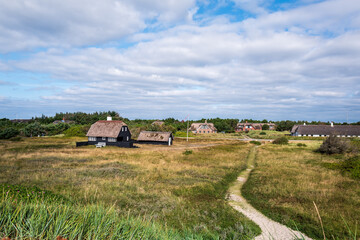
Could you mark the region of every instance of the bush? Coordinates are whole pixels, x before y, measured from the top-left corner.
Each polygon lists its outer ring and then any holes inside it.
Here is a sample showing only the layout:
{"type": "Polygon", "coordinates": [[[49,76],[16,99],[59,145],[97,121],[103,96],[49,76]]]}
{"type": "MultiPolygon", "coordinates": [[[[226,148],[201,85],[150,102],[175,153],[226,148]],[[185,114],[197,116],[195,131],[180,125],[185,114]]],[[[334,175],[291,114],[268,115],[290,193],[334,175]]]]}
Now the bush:
{"type": "Polygon", "coordinates": [[[19,136],[15,136],[17,137],[13,137],[8,140],[15,142],[22,141],[22,138],[19,136]]]}
{"type": "Polygon", "coordinates": [[[259,136],[260,135],[266,135],[266,132],[260,132],[259,136]]]}
{"type": "Polygon", "coordinates": [[[65,131],[70,128],[70,125],[66,123],[60,123],[56,124],[50,123],[52,124],[45,125],[44,128],[47,134],[47,135],[51,136],[60,134],[64,132],[65,131]]]}
{"type": "Polygon", "coordinates": [[[250,143],[257,145],[261,145],[261,142],[257,141],[250,141],[250,143]]]}
{"type": "Polygon", "coordinates": [[[271,143],[275,144],[279,144],[283,145],[288,144],[288,139],[285,137],[280,137],[278,138],[277,138],[271,143]]]}
{"type": "Polygon", "coordinates": [[[348,140],[338,137],[335,135],[331,135],[324,140],[322,144],[317,151],[321,153],[332,154],[340,154],[344,153],[350,149],[350,146],[348,140]]]}
{"type": "Polygon", "coordinates": [[[29,137],[41,135],[45,134],[45,130],[43,126],[40,123],[36,122],[31,124],[30,124],[25,127],[24,130],[24,134],[29,137]]]}
{"type": "Polygon", "coordinates": [[[73,126],[71,127],[64,132],[65,136],[68,137],[85,137],[87,132],[86,127],[82,126],[73,126]]]}
{"type": "Polygon", "coordinates": [[[262,130],[269,130],[269,125],[265,124],[262,126],[262,130]]]}
{"type": "Polygon", "coordinates": [[[11,128],[6,128],[5,130],[1,131],[0,132],[0,139],[9,139],[13,137],[15,137],[20,133],[17,129],[11,128]]]}
{"type": "Polygon", "coordinates": [[[186,150],[182,153],[185,155],[190,155],[194,152],[191,150],[186,150]]]}
{"type": "Polygon", "coordinates": [[[297,146],[300,147],[306,147],[307,145],[303,143],[297,143],[297,146]]]}

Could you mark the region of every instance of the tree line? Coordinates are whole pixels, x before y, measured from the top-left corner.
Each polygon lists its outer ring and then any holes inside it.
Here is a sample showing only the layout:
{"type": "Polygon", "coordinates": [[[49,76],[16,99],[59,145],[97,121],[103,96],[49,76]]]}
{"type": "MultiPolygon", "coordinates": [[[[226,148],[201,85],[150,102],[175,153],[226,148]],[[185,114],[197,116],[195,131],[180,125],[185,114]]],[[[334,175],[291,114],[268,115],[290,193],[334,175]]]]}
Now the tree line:
{"type": "MultiPolygon", "coordinates": [[[[238,122],[260,123],[264,123],[266,129],[266,123],[276,123],[276,131],[290,131],[294,125],[301,125],[305,124],[310,125],[330,124],[330,122],[312,121],[290,121],[292,120],[275,121],[247,119],[229,119],[215,118],[185,121],[180,121],[173,118],[168,118],[161,120],[165,123],[161,125],[155,124],[151,124],[157,119],[136,119],[132,120],[122,117],[117,111],[106,111],[100,112],[87,113],[83,112],[65,113],[56,113],[55,116],[48,116],[34,117],[30,120],[26,122],[17,122],[4,118],[0,120],[0,139],[8,139],[15,136],[20,135],[31,137],[32,136],[50,136],[64,133],[67,136],[84,136],[92,124],[100,120],[106,120],[107,116],[111,116],[113,120],[120,120],[125,122],[129,127],[135,137],[141,130],[156,131],[170,131],[174,133],[178,131],[185,132],[192,123],[197,122],[203,122],[207,121],[214,124],[218,132],[233,133],[238,122]],[[60,121],[64,119],[68,121],[53,124],[56,120],[60,121]]],[[[333,123],[336,124],[345,124],[343,123],[333,123]]],[[[360,122],[358,122],[354,124],[360,124],[360,122]]]]}

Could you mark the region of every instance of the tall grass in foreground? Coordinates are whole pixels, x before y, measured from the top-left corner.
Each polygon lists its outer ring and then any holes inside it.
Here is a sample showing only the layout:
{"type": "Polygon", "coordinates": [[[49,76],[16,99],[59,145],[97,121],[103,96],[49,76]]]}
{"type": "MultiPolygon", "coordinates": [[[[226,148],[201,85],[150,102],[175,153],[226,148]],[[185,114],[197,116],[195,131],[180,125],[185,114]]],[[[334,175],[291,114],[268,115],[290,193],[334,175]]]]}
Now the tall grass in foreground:
{"type": "Polygon", "coordinates": [[[56,204],[15,202],[14,200],[4,199],[0,204],[0,238],[9,237],[12,239],[55,239],[59,236],[69,239],[152,239],[203,239],[187,231],[180,233],[176,231],[166,229],[148,219],[129,217],[120,217],[118,213],[112,208],[106,208],[99,205],[82,206],[58,205],[56,204]]]}
{"type": "MultiPolygon", "coordinates": [[[[225,197],[229,185],[245,167],[246,158],[250,145],[236,141],[210,140],[197,140],[186,141],[177,139],[172,147],[164,146],[142,145],[135,149],[129,149],[113,147],[98,149],[92,146],[76,148],[74,142],[82,139],[48,138],[33,138],[18,142],[0,141],[0,151],[4,154],[0,155],[0,200],[2,194],[19,202],[25,207],[41,204],[52,206],[66,206],[71,209],[82,209],[77,206],[102,206],[107,209],[113,207],[118,219],[139,218],[149,219],[165,229],[184,238],[194,236],[204,239],[251,239],[260,232],[259,227],[227,204],[225,197]],[[187,150],[193,153],[184,154],[187,150]]],[[[167,233],[159,239],[166,239],[167,233]]],[[[142,239],[148,239],[153,237],[146,236],[142,239]]],[[[18,234],[17,227],[13,230],[18,234]]],[[[168,239],[177,238],[172,236],[168,239]]]]}

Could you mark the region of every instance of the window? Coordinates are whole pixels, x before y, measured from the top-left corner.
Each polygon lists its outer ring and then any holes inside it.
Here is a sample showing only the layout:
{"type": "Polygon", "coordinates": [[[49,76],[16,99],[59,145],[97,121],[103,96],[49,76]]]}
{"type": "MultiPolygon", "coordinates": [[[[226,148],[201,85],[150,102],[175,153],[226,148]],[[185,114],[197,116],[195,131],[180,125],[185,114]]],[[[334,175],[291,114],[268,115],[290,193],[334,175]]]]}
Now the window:
{"type": "Polygon", "coordinates": [[[116,142],[116,138],[110,138],[109,136],[108,141],[109,142],[116,142]]]}
{"type": "Polygon", "coordinates": [[[88,137],[88,141],[96,141],[96,137],[88,137]]]}
{"type": "Polygon", "coordinates": [[[105,141],[106,139],[106,137],[101,137],[103,138],[101,139],[105,141]]]}

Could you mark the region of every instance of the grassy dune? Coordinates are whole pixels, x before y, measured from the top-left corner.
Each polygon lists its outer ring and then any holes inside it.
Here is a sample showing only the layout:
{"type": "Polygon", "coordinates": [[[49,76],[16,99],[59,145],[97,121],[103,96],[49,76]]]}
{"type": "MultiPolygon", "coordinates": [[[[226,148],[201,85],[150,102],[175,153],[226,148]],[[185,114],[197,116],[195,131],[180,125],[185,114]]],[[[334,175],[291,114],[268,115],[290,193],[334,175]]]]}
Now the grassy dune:
{"type": "Polygon", "coordinates": [[[62,203],[62,206],[73,205],[75,214],[81,206],[86,207],[94,205],[113,209],[120,217],[139,216],[183,234],[194,234],[205,239],[247,239],[259,232],[259,228],[239,213],[228,206],[224,199],[229,183],[236,179],[239,172],[245,168],[245,160],[251,145],[236,142],[213,140],[193,140],[189,143],[179,139],[173,147],[161,146],[142,145],[138,148],[130,149],[111,147],[97,149],[92,146],[76,148],[74,142],[82,139],[56,138],[33,138],[18,142],[0,141],[0,183],[15,184],[25,187],[35,186],[61,196],[69,200],[69,203],[62,203]]]}
{"type": "Polygon", "coordinates": [[[322,229],[313,202],[315,202],[319,210],[324,226],[324,230],[328,239],[358,239],[360,233],[355,234],[356,230],[360,228],[360,181],[343,174],[338,170],[332,170],[326,167],[330,163],[341,161],[345,156],[340,155],[334,156],[322,155],[313,151],[321,142],[316,142],[306,142],[307,147],[298,147],[295,143],[283,146],[268,144],[260,148],[257,154],[256,163],[256,168],[251,174],[249,179],[242,189],[243,194],[250,202],[254,206],[266,215],[293,228],[297,228],[315,239],[323,239],[322,229]]]}

